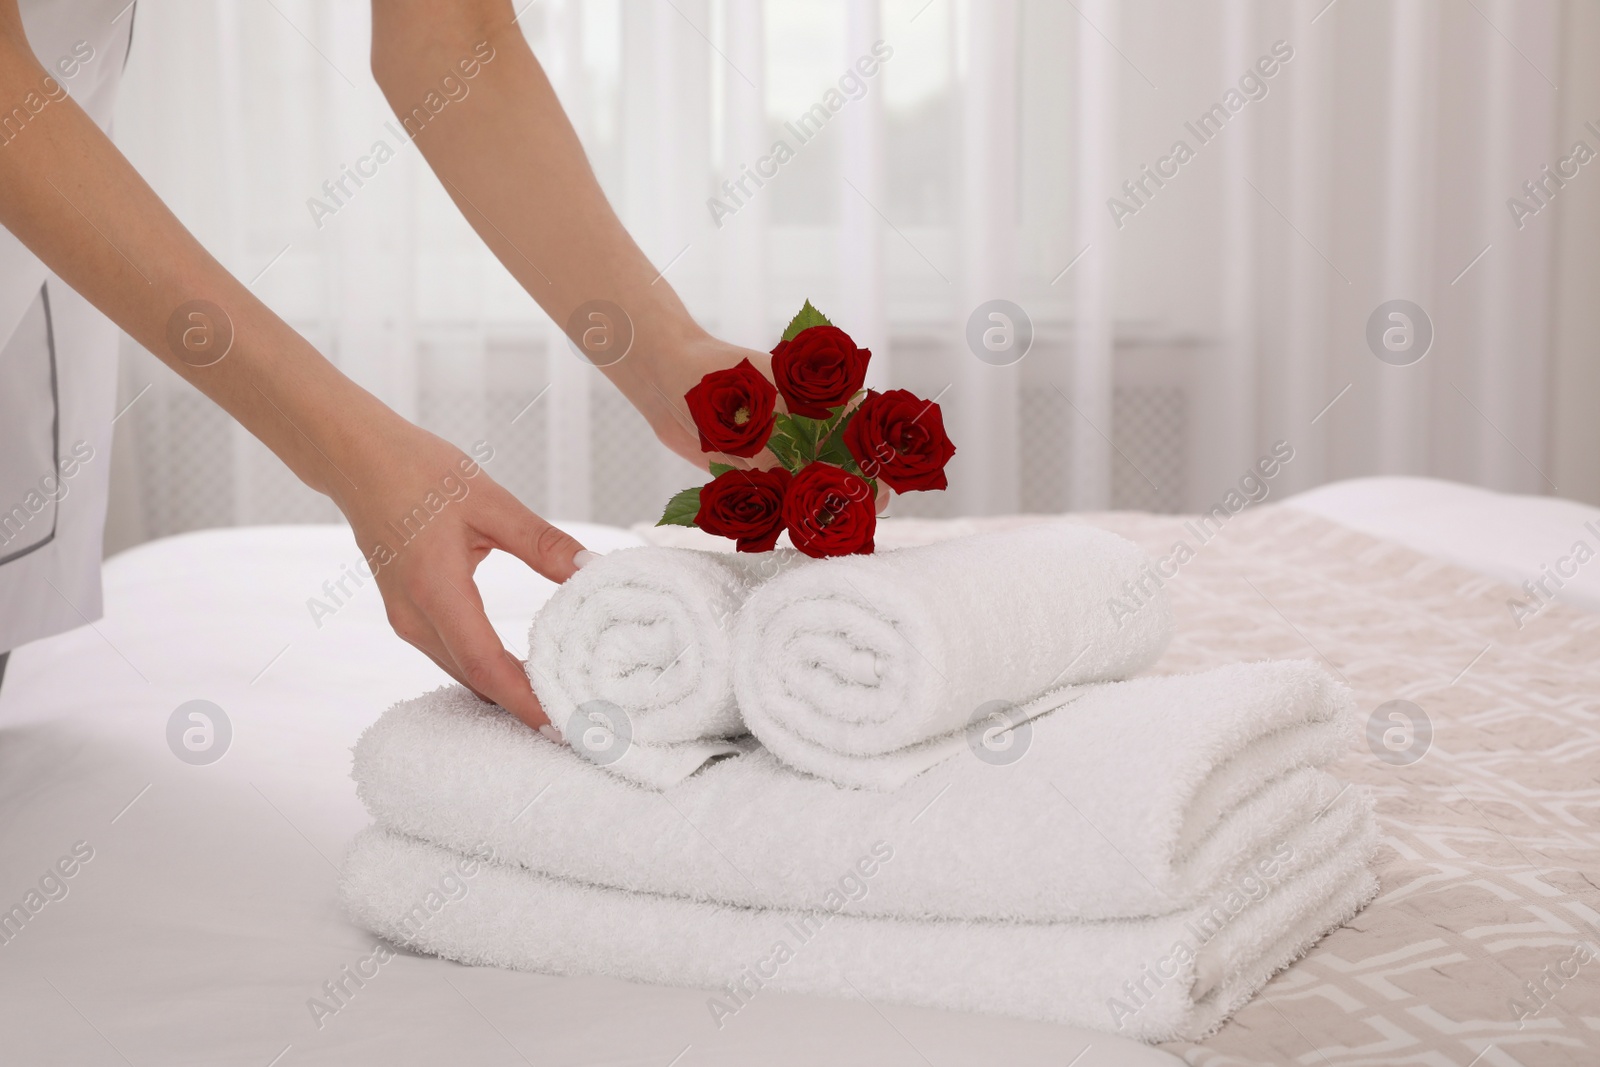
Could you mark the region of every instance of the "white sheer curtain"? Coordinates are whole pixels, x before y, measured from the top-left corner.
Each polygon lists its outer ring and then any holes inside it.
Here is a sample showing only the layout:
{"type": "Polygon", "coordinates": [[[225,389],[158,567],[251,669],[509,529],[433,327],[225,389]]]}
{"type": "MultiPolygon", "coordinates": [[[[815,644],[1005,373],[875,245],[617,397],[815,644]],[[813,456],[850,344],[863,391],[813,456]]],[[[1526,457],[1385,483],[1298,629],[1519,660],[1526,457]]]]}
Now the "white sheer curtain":
{"type": "MultiPolygon", "coordinates": [[[[568,108],[613,203],[657,266],[707,325],[732,340],[765,347],[806,297],[875,349],[874,383],[938,395],[959,448],[951,493],[907,496],[898,514],[941,514],[1118,507],[1172,510],[1209,507],[1280,439],[1294,447],[1273,494],[1364,473],[1429,473],[1511,490],[1600,499],[1600,379],[1595,352],[1600,163],[1553,183],[1544,178],[1581,140],[1600,152],[1600,95],[1593,72],[1600,17],[1583,2],[1406,3],[1083,0],[535,0],[519,21],[568,108]],[[1365,342],[1369,315],[1394,298],[1419,304],[1433,325],[1432,350],[1409,367],[1383,364],[1365,342]],[[1033,347],[1014,363],[968,345],[969,317],[995,299],[1023,308],[1033,347]],[[794,156],[719,220],[708,205],[782,140],[794,156]],[[828,91],[878,42],[893,53],[832,113],[828,91]],[[1506,202],[1544,181],[1547,205],[1516,223],[1506,202]],[[790,125],[820,103],[830,117],[802,142],[790,125]],[[1164,165],[1181,139],[1193,157],[1164,165]]],[[[400,143],[367,68],[368,18],[364,0],[142,0],[117,131],[123,149],[222,261],[342,366],[398,410],[460,443],[491,442],[493,475],[546,515],[616,522],[648,520],[695,472],[654,444],[644,426],[479,244],[412,147],[400,143]],[[396,156],[320,221],[307,205],[382,140],[396,156]]],[[[126,356],[110,546],[202,526],[336,517],[228,419],[131,346],[126,356]]]]}

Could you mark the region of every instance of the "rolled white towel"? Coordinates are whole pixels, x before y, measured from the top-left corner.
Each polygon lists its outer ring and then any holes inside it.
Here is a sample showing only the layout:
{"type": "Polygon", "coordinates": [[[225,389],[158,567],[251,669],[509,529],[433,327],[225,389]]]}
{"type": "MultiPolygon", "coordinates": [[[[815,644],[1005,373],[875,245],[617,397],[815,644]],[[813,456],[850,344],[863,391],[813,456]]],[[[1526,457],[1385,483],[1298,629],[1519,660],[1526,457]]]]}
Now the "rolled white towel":
{"type": "Polygon", "coordinates": [[[656,789],[677,783],[716,756],[740,750],[725,739],[745,732],[731,689],[731,635],[734,616],[755,583],[793,563],[795,552],[742,555],[644,546],[613,552],[594,560],[561,586],[537,614],[530,629],[528,671],[533,688],[554,728],[582,754],[624,778],[656,789]]]}
{"type": "Polygon", "coordinates": [[[733,651],[734,692],[748,728],[774,755],[793,766],[846,786],[892,789],[964,748],[968,726],[1000,710],[1012,721],[1060,706],[1059,687],[1125,678],[1153,664],[1165,649],[1173,627],[1170,606],[1146,555],[1132,543],[1103,529],[1063,521],[885,553],[812,562],[777,575],[751,594],[739,613],[733,651]]]}

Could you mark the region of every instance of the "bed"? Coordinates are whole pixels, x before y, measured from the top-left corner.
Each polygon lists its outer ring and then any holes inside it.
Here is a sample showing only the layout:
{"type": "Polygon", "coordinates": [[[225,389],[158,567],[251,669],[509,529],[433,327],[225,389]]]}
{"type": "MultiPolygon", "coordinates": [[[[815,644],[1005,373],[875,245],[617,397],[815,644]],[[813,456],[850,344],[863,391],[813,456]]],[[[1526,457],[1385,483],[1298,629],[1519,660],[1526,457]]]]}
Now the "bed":
{"type": "MultiPolygon", "coordinates": [[[[1118,530],[1163,557],[1182,539],[1195,550],[1169,582],[1180,630],[1160,672],[1261,657],[1318,657],[1348,680],[1380,726],[1337,770],[1375,793],[1384,830],[1380,899],[1277,978],[1217,1034],[1197,1044],[1150,1049],[1101,1032],[888,1005],[770,994],[719,1031],[696,990],[474,969],[403,953],[358,986],[345,977],[375,942],[341,916],[332,891],[344,844],[367,820],[348,778],[350,745],[385,706],[442,682],[436,668],[391,637],[375,587],[348,581],[331,614],[307,609],[358,560],[344,527],[246,528],[201,532],[143,545],[107,563],[104,619],[15,653],[0,696],[0,910],[43,886],[46,903],[0,945],[0,1064],[603,1064],[680,1067],[714,1064],[1257,1064],[1547,1065],[1600,1062],[1600,959],[1579,950],[1600,942],[1600,620],[1596,560],[1519,620],[1507,603],[1529,595],[1514,586],[1571,553],[1578,539],[1600,547],[1600,510],[1413,479],[1364,479],[1235,514],[1202,543],[1186,517],[1120,513],[1079,517],[1118,530]],[[221,708],[231,735],[219,760],[220,715],[204,752],[185,749],[180,706],[200,699],[221,708]],[[338,1013],[314,1015],[307,1002],[340,980],[350,992],[338,1013]],[[1418,723],[1387,718],[1396,699],[1423,709],[1418,723]]],[[[497,553],[479,571],[489,614],[514,649],[550,585],[497,553]]],[[[885,522],[879,544],[908,544],[1040,516],[981,520],[885,522]]],[[[599,551],[639,542],[642,532],[572,524],[574,535],[599,551]]]]}

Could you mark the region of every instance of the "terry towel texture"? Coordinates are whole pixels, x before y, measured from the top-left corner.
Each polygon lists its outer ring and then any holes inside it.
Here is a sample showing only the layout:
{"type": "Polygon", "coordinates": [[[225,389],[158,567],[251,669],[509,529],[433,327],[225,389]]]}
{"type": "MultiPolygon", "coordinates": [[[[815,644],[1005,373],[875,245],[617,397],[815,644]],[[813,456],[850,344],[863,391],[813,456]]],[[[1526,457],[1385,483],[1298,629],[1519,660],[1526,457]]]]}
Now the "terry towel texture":
{"type": "Polygon", "coordinates": [[[1312,662],[1241,663],[1195,675],[1127,678],[1156,662],[1171,636],[1171,609],[1133,544],[1089,526],[1056,523],[866,557],[811,561],[789,553],[754,558],[665,548],[623,550],[586,567],[551,598],[531,630],[530,677],[553,722],[573,736],[593,722],[610,747],[557,744],[453,686],[392,707],[356,744],[353,777],[377,825],[357,838],[346,861],[340,893],[356,920],[393,941],[464,962],[707,987],[707,1009],[719,1026],[766,988],[1013,1015],[1097,1027],[1152,1041],[1208,1034],[1272,976],[1376,894],[1368,864],[1376,839],[1369,795],[1343,787],[1326,769],[1353,740],[1352,694],[1312,662]],[[983,744],[974,724],[996,708],[1005,715],[1004,749],[983,744]]]}
{"type": "Polygon", "coordinates": [[[559,587],[535,617],[529,635],[528,672],[532,686],[555,729],[612,772],[644,785],[657,788],[680,781],[716,756],[739,750],[725,739],[745,733],[731,689],[731,638],[735,614],[757,582],[791,564],[800,554],[790,551],[753,556],[642,546],[600,556],[559,587]],[[586,745],[581,734],[597,728],[598,743],[586,745]]]}
{"type": "MultiPolygon", "coordinates": [[[[1089,923],[930,922],[858,917],[849,905],[818,903],[806,911],[736,908],[666,896],[590,886],[497,863],[469,864],[458,854],[378,827],[362,832],[346,858],[342,895],[349,912],[367,928],[397,943],[465,962],[564,974],[595,974],[708,989],[706,1010],[720,1026],[765,988],[990,1013],[1105,1029],[1148,1042],[1200,1037],[1215,1029],[1277,971],[1300,956],[1329,929],[1351,918],[1377,891],[1366,865],[1376,839],[1370,811],[1363,807],[1349,834],[1330,854],[1306,858],[1286,846],[1287,860],[1271,867],[1282,881],[1246,880],[1199,907],[1157,918],[1089,923]]],[[[859,870],[891,871],[902,855],[890,841],[879,842],[859,870]]],[[[868,901],[874,877],[855,875],[868,901]]]]}
{"type": "MultiPolygon", "coordinates": [[[[353,773],[362,802],[381,824],[417,838],[463,851],[485,843],[505,861],[542,873],[588,883],[742,906],[811,907],[874,840],[916,841],[874,880],[871,896],[851,907],[856,914],[924,918],[1062,920],[1167,914],[1193,905],[1234,875],[1254,854],[1302,828],[1340,793],[1341,785],[1322,769],[1347,748],[1354,735],[1350,691],[1312,662],[1286,661],[1232,665],[1193,676],[1159,676],[1086,687],[1078,700],[1032,721],[1021,760],[998,767],[967,751],[896,792],[853,790],[789,769],[761,749],[719,762],[661,793],[635,788],[454,686],[399,704],[368,729],[356,746],[353,773]]],[[[1317,824],[1323,833],[1336,821],[1332,812],[1317,824]]]]}
{"type": "MultiPolygon", "coordinates": [[[[1154,664],[1169,642],[1173,618],[1164,592],[1145,573],[1150,560],[1137,546],[1107,530],[1063,521],[868,556],[811,561],[774,577],[751,594],[739,614],[733,649],[733,685],[739,707],[751,731],[779,760],[847,786],[892,789],[964,748],[966,728],[983,707],[1026,706],[1056,687],[1126,678],[1154,664]],[[1142,584],[1137,611],[1112,610],[1142,584]]],[[[1029,706],[1024,715],[1054,706],[1047,701],[1029,706]]]]}
{"type": "Polygon", "coordinates": [[[707,1011],[721,1023],[764,987],[996,1013],[1097,1027],[1152,1041],[1207,1034],[1283,967],[1372,898],[1377,887],[1366,867],[1375,841],[1370,796],[1342,786],[1323,769],[1347,747],[1353,730],[1350,692],[1310,662],[1272,662],[1082,686],[1076,699],[1030,721],[1021,759],[999,766],[971,754],[946,761],[895,792],[849,789],[785,766],[762,748],[741,753],[661,791],[637,788],[454,687],[394,707],[361,737],[354,756],[358,793],[379,824],[357,839],[345,864],[341,895],[356,921],[394,941],[464,962],[708,987],[707,1011]]]}

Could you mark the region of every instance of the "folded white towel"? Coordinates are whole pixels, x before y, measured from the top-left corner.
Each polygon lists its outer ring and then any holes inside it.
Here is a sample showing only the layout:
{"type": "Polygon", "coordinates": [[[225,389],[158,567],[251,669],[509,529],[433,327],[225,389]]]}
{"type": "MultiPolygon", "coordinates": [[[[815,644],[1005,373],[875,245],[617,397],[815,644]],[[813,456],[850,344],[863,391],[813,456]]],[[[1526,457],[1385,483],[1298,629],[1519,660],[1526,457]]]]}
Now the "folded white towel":
{"type": "Polygon", "coordinates": [[[1169,640],[1173,619],[1164,593],[1148,572],[1149,560],[1136,545],[1106,530],[1062,521],[869,556],[815,561],[772,578],[751,594],[739,615],[734,644],[734,691],[750,731],[782,761],[844,785],[889,790],[964,748],[968,724],[1000,706],[1022,706],[1059,686],[1125,678],[1155,663],[1169,640]]]}
{"type": "MultiPolygon", "coordinates": [[[[707,988],[706,1011],[720,1028],[766,989],[986,1012],[1112,1030],[1145,1041],[1202,1038],[1329,929],[1351,918],[1377,891],[1366,865],[1376,837],[1370,814],[1364,808],[1339,847],[1320,855],[1288,845],[1256,858],[1260,867],[1201,906],[1157,919],[1031,924],[995,922],[922,922],[860,917],[855,913],[902,860],[894,841],[880,840],[839,873],[833,892],[800,910],[734,908],[657,895],[594,887],[495,863],[483,863],[380,828],[358,836],[345,863],[341,894],[354,920],[394,942],[457,960],[560,974],[590,974],[707,988]]],[[[1329,811],[1364,804],[1352,794],[1329,811]]]]}
{"type": "Polygon", "coordinates": [[[553,726],[582,754],[633,782],[658,788],[681,780],[714,757],[739,750],[725,739],[745,732],[732,696],[730,651],[733,617],[756,582],[803,557],[792,551],[755,556],[642,546],[616,551],[595,559],[560,587],[535,616],[529,635],[528,671],[532,686],[553,726]]]}
{"type": "Polygon", "coordinates": [[[725,759],[661,793],[634,788],[454,686],[394,706],[366,731],[355,748],[353,773],[360,797],[379,823],[440,845],[465,850],[486,843],[508,862],[572,880],[746,906],[809,907],[875,839],[895,840],[899,855],[854,910],[862,914],[1036,921],[1166,914],[1190,907],[1235,874],[1251,855],[1293,833],[1340,793],[1341,786],[1321,768],[1340,756],[1354,739],[1351,692],[1313,662],[1291,661],[1233,665],[1190,676],[1158,676],[1085,687],[1079,699],[1031,722],[1020,760],[999,766],[967,751],[891,793],[851,789],[787,768],[762,749],[725,759]]]}

